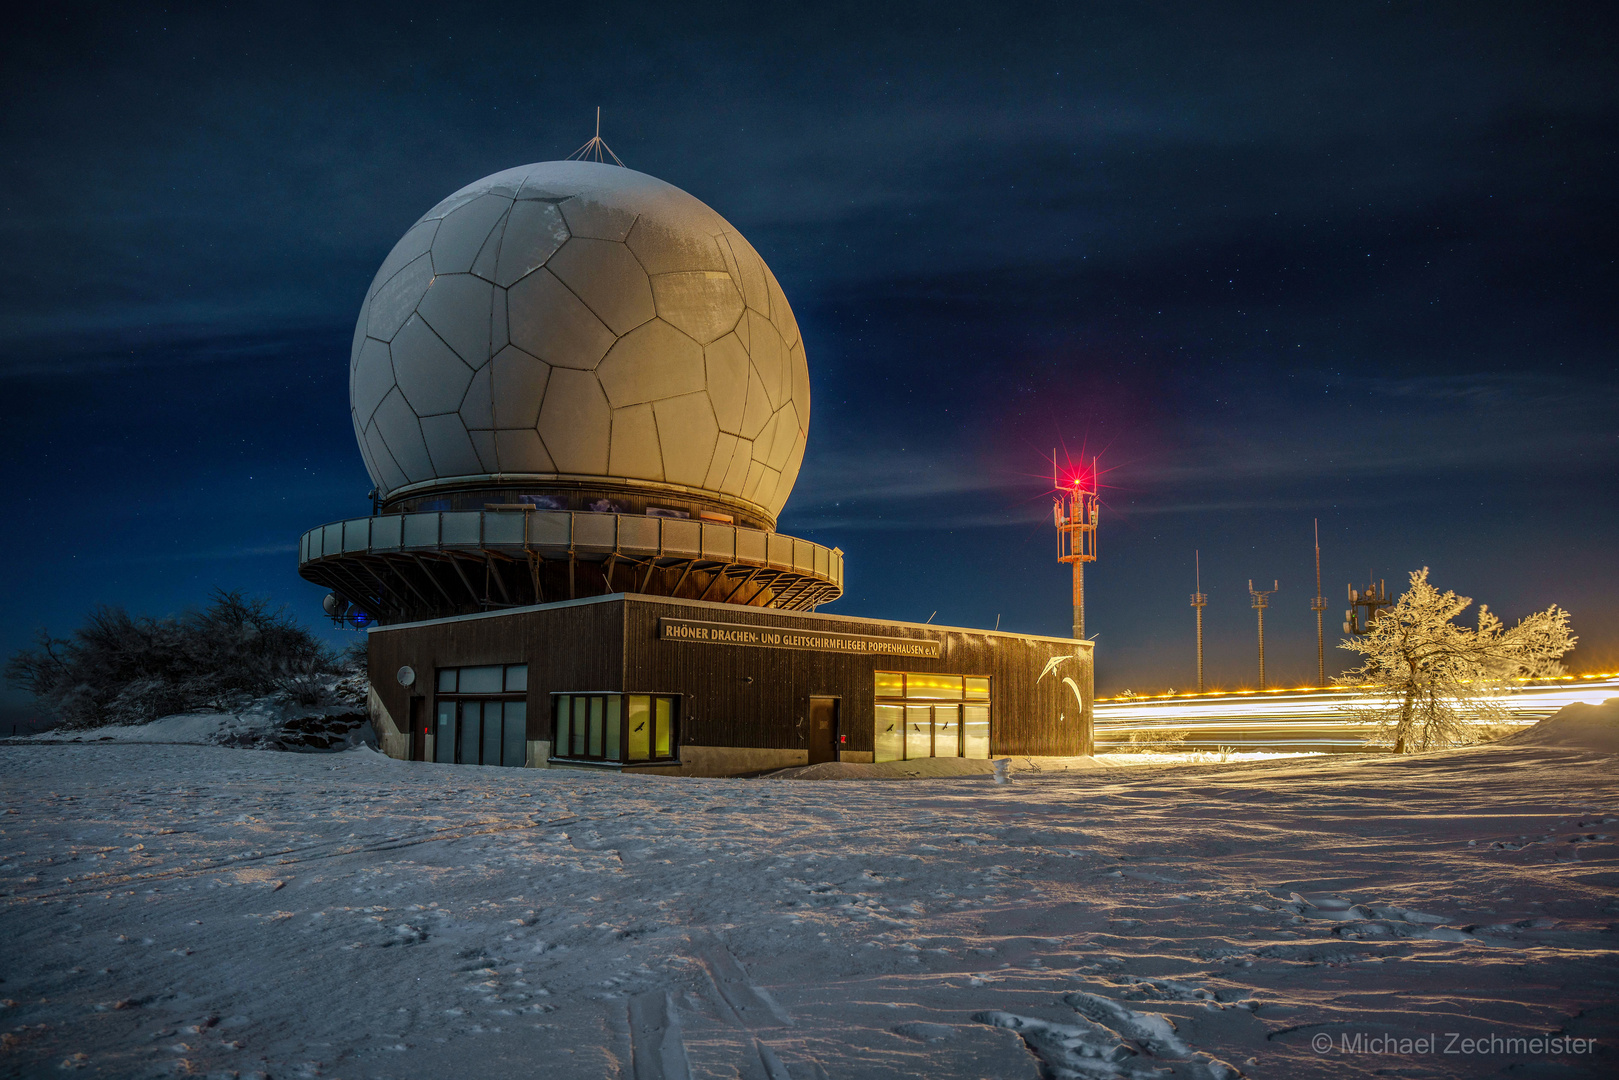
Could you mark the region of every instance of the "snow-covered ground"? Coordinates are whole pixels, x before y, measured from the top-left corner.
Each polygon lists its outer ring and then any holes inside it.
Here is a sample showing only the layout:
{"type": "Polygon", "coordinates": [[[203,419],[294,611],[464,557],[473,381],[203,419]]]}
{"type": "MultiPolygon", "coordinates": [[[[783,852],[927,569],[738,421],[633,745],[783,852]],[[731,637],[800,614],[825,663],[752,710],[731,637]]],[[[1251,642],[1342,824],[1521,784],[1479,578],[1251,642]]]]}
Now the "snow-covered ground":
{"type": "Polygon", "coordinates": [[[398,763],[364,748],[329,756],[122,742],[0,746],[0,1074],[146,1076],[637,1078],[1320,1076],[1614,1075],[1619,1018],[1619,808],[1618,707],[1594,732],[1414,757],[1301,758],[1250,763],[1020,772],[1004,787],[984,775],[898,781],[702,780],[398,763]],[[1595,1051],[1458,1052],[1464,1038],[1596,1037],[1595,1051]]]}

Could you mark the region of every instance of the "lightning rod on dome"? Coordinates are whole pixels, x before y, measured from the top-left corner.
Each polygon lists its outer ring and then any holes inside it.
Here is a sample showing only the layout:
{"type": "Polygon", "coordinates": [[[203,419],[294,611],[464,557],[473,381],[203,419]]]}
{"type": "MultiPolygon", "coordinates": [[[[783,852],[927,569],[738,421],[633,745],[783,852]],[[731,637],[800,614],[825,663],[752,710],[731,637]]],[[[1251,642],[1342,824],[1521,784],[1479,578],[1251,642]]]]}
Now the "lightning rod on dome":
{"type": "Polygon", "coordinates": [[[600,122],[601,110],[599,105],[596,109],[596,124],[595,133],[592,138],[568,156],[567,160],[591,160],[605,164],[604,154],[620,167],[626,167],[623,162],[611,149],[600,136],[600,122]]]}

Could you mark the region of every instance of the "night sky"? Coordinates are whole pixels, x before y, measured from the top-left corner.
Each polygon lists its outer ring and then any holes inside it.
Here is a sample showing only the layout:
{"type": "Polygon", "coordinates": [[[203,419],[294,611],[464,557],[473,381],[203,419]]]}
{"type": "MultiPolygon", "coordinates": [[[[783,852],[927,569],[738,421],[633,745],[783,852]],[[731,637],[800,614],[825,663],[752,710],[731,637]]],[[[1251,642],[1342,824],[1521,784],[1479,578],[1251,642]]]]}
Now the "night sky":
{"type": "Polygon", "coordinates": [[[9,17],[3,41],[0,303],[6,565],[0,647],[9,655],[42,626],[62,635],[100,601],[162,615],[226,586],[276,598],[316,625],[323,591],[297,577],[295,541],[307,527],[368,512],[366,477],[347,414],[348,343],[364,291],[386,252],[417,216],[454,189],[505,166],[563,157],[589,137],[599,104],[605,138],[627,164],[689,190],[736,224],[776,272],[803,328],[814,394],[809,452],[780,528],[847,552],[846,614],[1065,635],[1070,595],[1045,497],[1050,452],[1099,457],[1104,476],[1101,558],[1087,576],[1099,694],[1193,684],[1193,551],[1201,550],[1211,683],[1232,688],[1255,681],[1254,624],[1246,582],[1281,580],[1266,619],[1271,683],[1314,682],[1312,520],[1319,517],[1330,648],[1347,585],[1431,565],[1435,582],[1487,603],[1510,621],[1555,602],[1573,612],[1575,671],[1619,668],[1618,122],[1615,25],[1605,4],[1532,4],[1170,5],[860,5],[772,12],[769,5],[447,5],[204,7],[188,11],[39,4],[9,17]]]}

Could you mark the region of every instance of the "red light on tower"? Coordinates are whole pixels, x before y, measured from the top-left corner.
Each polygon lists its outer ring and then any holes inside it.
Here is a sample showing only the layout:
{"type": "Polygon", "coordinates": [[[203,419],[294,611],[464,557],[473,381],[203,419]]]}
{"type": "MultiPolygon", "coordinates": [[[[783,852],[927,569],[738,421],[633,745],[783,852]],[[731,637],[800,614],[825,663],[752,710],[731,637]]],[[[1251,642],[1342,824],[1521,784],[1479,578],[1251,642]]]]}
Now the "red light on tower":
{"type": "Polygon", "coordinates": [[[1085,639],[1083,565],[1097,558],[1097,527],[1099,512],[1095,458],[1088,478],[1083,472],[1061,477],[1058,473],[1055,452],[1053,456],[1055,497],[1053,510],[1059,541],[1059,561],[1073,566],[1073,636],[1077,639],[1085,639]]]}

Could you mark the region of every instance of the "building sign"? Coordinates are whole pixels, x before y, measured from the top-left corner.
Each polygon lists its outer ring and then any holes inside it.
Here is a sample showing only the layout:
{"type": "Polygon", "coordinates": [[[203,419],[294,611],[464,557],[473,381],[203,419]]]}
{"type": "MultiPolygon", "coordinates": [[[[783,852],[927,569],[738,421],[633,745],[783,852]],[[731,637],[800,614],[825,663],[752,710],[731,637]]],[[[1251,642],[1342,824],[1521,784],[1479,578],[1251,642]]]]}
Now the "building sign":
{"type": "Polygon", "coordinates": [[[667,618],[659,618],[659,635],[660,639],[697,643],[765,647],[850,654],[935,658],[941,655],[941,643],[935,639],[895,638],[822,631],[794,630],[742,624],[667,618]]]}

